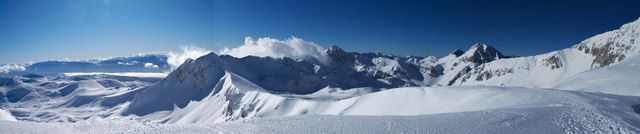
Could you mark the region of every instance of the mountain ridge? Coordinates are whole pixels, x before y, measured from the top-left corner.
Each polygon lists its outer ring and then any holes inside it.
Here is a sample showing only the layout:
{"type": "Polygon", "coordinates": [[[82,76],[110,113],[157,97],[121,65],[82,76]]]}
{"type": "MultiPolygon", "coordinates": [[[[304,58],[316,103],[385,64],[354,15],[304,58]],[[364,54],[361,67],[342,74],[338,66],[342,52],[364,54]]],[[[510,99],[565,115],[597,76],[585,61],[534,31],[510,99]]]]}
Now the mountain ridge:
{"type": "Polygon", "coordinates": [[[159,110],[175,110],[174,104],[179,108],[184,108],[192,101],[200,101],[207,94],[211,95],[216,94],[212,87],[217,87],[227,74],[232,74],[258,86],[266,91],[281,94],[311,94],[326,88],[351,89],[361,87],[371,87],[380,89],[419,86],[483,85],[537,87],[552,87],[566,80],[571,76],[593,68],[610,65],[621,61],[626,56],[636,55],[636,43],[628,38],[638,38],[638,33],[635,29],[640,20],[622,26],[620,30],[616,30],[597,35],[569,48],[539,55],[524,57],[512,57],[506,56],[493,47],[485,44],[477,43],[473,45],[465,52],[454,50],[450,55],[437,59],[433,57],[405,57],[372,53],[347,52],[334,45],[327,49],[325,53],[330,59],[329,64],[323,64],[315,61],[297,60],[286,57],[277,58],[248,56],[240,58],[212,53],[193,60],[189,60],[179,67],[163,80],[142,92],[133,101],[129,108],[134,112],[144,109],[149,111],[134,113],[141,116],[159,110]],[[148,95],[157,96],[153,92],[163,92],[167,95],[177,92],[187,93],[192,95],[182,96],[180,100],[169,101],[156,97],[148,97],[148,95]],[[612,50],[610,54],[592,46],[589,47],[591,54],[580,47],[590,43],[602,46],[610,46],[604,50],[612,50]],[[162,108],[146,108],[145,105],[157,104],[162,102],[162,108]],[[616,57],[616,61],[606,60],[602,61],[597,57],[616,57]],[[633,44],[616,43],[602,43],[604,38],[606,42],[624,42],[633,44]],[[157,85],[170,86],[162,88],[157,85]],[[593,55],[593,51],[599,52],[593,55]],[[615,37],[604,37],[606,35],[615,37]]]}

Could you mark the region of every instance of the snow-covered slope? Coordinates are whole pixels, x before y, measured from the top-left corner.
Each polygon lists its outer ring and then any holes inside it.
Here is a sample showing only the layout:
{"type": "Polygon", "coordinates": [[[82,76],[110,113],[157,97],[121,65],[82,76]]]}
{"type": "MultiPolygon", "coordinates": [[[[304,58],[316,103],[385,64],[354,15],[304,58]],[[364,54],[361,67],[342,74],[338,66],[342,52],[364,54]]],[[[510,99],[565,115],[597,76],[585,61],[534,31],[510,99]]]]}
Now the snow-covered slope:
{"type": "Polygon", "coordinates": [[[166,121],[170,123],[212,123],[246,118],[287,116],[311,114],[338,115],[415,115],[456,112],[523,106],[555,101],[542,96],[549,96],[554,94],[538,94],[516,89],[497,89],[478,87],[478,90],[468,90],[464,88],[437,88],[433,89],[423,88],[401,88],[373,93],[346,99],[334,100],[319,100],[287,96],[267,93],[258,87],[252,86],[237,86],[247,84],[242,79],[229,74],[225,76],[225,86],[218,89],[218,94],[212,94],[201,101],[192,102],[184,108],[174,110],[166,121]],[[497,95],[502,97],[489,98],[497,95]]]}
{"type": "MultiPolygon", "coordinates": [[[[15,133],[43,132],[52,133],[102,133],[109,132],[140,133],[168,132],[219,133],[376,133],[385,132],[394,133],[398,132],[409,133],[448,133],[452,132],[465,133],[622,133],[631,133],[639,131],[638,97],[544,89],[516,88],[483,86],[455,87],[407,88],[391,89],[347,99],[333,100],[312,100],[261,92],[250,85],[243,87],[228,87],[220,92],[228,92],[228,98],[220,94],[207,97],[201,101],[194,101],[185,108],[149,116],[140,117],[145,123],[132,120],[91,118],[81,123],[46,124],[23,122],[16,123],[0,122],[0,131],[15,133]],[[210,124],[218,120],[233,119],[234,117],[240,120],[210,124]],[[349,116],[351,115],[377,115],[375,116],[349,116]],[[171,124],[157,124],[152,122],[167,123],[171,124]],[[262,118],[247,120],[256,117],[262,118]],[[157,116],[161,114],[169,116],[157,116]],[[222,116],[227,118],[218,119],[222,116]]],[[[225,82],[237,85],[244,81],[227,73],[225,82]]]]}
{"type": "Polygon", "coordinates": [[[483,64],[471,69],[455,81],[453,85],[502,85],[513,86],[536,87],[543,87],[547,88],[554,87],[577,74],[592,69],[600,67],[606,67],[622,61],[629,57],[640,54],[640,43],[636,42],[640,39],[640,19],[633,22],[623,25],[619,29],[600,34],[585,40],[570,48],[565,49],[534,56],[496,60],[492,62],[483,64]]]}
{"type": "MultiPolygon", "coordinates": [[[[575,131],[579,132],[598,131],[602,132],[621,131],[637,131],[633,122],[638,120],[638,114],[634,112],[637,104],[638,97],[633,97],[544,89],[536,89],[509,87],[476,86],[450,87],[425,87],[395,88],[348,98],[334,99],[315,99],[299,95],[292,95],[272,93],[233,73],[225,72],[217,84],[210,93],[200,100],[191,101],[185,107],[177,107],[169,111],[158,111],[139,118],[143,120],[162,123],[212,123],[261,117],[281,117],[303,115],[361,115],[390,116],[395,115],[412,116],[428,114],[433,116],[423,120],[438,120],[442,118],[448,119],[463,120],[462,117],[494,122],[486,122],[474,124],[479,127],[488,127],[494,124],[504,124],[534,130],[530,125],[541,124],[546,124],[557,131],[575,131]]],[[[300,117],[304,120],[318,121],[310,117],[300,117]]],[[[510,129],[498,127],[505,131],[510,129]]]]}
{"type": "Polygon", "coordinates": [[[94,116],[106,117],[111,116],[113,112],[108,110],[119,110],[118,105],[122,105],[134,97],[130,94],[135,94],[145,87],[159,80],[151,78],[139,78],[115,76],[96,75],[92,76],[75,76],[71,77],[63,76],[44,76],[31,74],[23,76],[17,76],[10,78],[0,78],[0,107],[10,111],[17,119],[25,121],[48,122],[72,122],[81,121],[94,116]]]}
{"type": "Polygon", "coordinates": [[[610,94],[627,95],[640,96],[640,55],[638,55],[629,57],[621,62],[617,64],[612,65],[608,67],[589,70],[578,74],[570,78],[561,84],[554,88],[566,90],[574,90],[594,92],[598,92],[610,94]]]}
{"type": "Polygon", "coordinates": [[[10,113],[2,109],[0,109],[0,121],[17,121],[15,117],[12,117],[14,116],[10,113]]]}

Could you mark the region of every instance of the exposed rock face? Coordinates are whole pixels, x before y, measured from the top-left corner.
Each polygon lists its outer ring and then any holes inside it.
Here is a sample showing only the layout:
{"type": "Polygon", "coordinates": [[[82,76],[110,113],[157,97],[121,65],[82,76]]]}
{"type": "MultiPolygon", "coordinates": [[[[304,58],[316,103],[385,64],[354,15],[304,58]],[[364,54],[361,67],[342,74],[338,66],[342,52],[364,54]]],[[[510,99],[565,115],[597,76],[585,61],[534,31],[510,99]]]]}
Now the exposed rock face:
{"type": "Polygon", "coordinates": [[[326,52],[329,57],[334,61],[344,63],[349,63],[354,61],[355,59],[354,57],[350,55],[346,52],[340,48],[334,45],[332,45],[326,52]]]}
{"type": "Polygon", "coordinates": [[[548,58],[544,59],[544,61],[543,65],[548,66],[552,69],[554,69],[561,68],[562,66],[562,62],[559,56],[558,55],[554,55],[548,58]]]}
{"type": "MultiPolygon", "coordinates": [[[[509,68],[505,68],[503,69],[493,70],[489,70],[481,72],[473,72],[477,74],[478,74],[475,79],[475,80],[479,81],[488,80],[495,76],[497,77],[502,76],[506,74],[513,73],[513,69],[509,68]]],[[[462,80],[464,81],[469,78],[470,75],[466,77],[462,80]]]]}
{"type": "Polygon", "coordinates": [[[637,44],[636,40],[640,38],[640,19],[633,22],[623,25],[619,29],[600,34],[583,41],[575,46],[578,50],[591,55],[595,58],[594,59],[591,65],[591,68],[604,67],[620,61],[629,56],[638,54],[640,44],[637,44]]]}
{"type": "Polygon", "coordinates": [[[609,65],[613,63],[622,61],[626,56],[625,53],[626,53],[632,49],[632,47],[628,45],[620,44],[616,43],[615,46],[613,42],[606,42],[608,43],[603,46],[597,47],[589,47],[585,45],[581,45],[577,48],[581,51],[584,51],[585,53],[590,54],[595,57],[592,64],[592,68],[600,67],[604,67],[609,65]],[[620,50],[618,51],[611,51],[613,50],[620,50]]]}
{"type": "Polygon", "coordinates": [[[468,66],[465,66],[464,68],[453,77],[454,78],[450,80],[447,85],[449,85],[449,86],[454,84],[458,79],[470,71],[472,69],[468,66]]]}

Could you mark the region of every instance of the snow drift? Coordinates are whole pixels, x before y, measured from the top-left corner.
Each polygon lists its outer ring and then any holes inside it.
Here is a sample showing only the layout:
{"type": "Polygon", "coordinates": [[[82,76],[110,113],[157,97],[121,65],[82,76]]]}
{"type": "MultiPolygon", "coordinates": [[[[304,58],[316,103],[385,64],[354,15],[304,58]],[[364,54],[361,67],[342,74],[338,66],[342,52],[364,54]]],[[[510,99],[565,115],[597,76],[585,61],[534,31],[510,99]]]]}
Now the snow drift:
{"type": "Polygon", "coordinates": [[[16,118],[11,115],[12,114],[2,109],[0,109],[0,121],[17,121],[16,118]]]}
{"type": "Polygon", "coordinates": [[[578,74],[570,78],[554,88],[566,90],[573,90],[593,92],[622,95],[627,95],[640,96],[640,90],[638,90],[640,87],[640,56],[636,55],[628,58],[621,62],[617,64],[604,68],[599,68],[586,71],[578,74]]]}

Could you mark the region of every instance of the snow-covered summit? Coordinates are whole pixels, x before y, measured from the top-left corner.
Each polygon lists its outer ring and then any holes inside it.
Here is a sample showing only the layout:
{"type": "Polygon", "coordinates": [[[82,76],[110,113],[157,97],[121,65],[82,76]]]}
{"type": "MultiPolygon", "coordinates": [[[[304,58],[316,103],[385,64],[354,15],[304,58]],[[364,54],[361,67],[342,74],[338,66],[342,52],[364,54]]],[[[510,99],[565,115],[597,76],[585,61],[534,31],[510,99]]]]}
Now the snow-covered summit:
{"type": "Polygon", "coordinates": [[[485,44],[477,43],[471,47],[464,53],[459,56],[463,57],[465,61],[466,60],[472,62],[482,64],[480,63],[485,63],[489,62],[503,58],[505,58],[505,56],[496,49],[493,47],[485,44]]]}
{"type": "Polygon", "coordinates": [[[340,62],[349,63],[354,61],[355,59],[354,57],[350,55],[342,49],[335,45],[332,45],[331,47],[326,50],[326,52],[327,56],[331,58],[332,61],[336,62],[340,62]]]}
{"type": "Polygon", "coordinates": [[[636,42],[640,39],[640,19],[626,24],[615,30],[596,35],[581,42],[572,47],[535,56],[501,59],[469,69],[468,73],[461,75],[461,79],[458,79],[451,83],[454,85],[503,85],[532,87],[545,87],[550,88],[562,83],[575,75],[594,68],[607,67],[620,62],[629,57],[640,54],[640,43],[636,42]]]}

